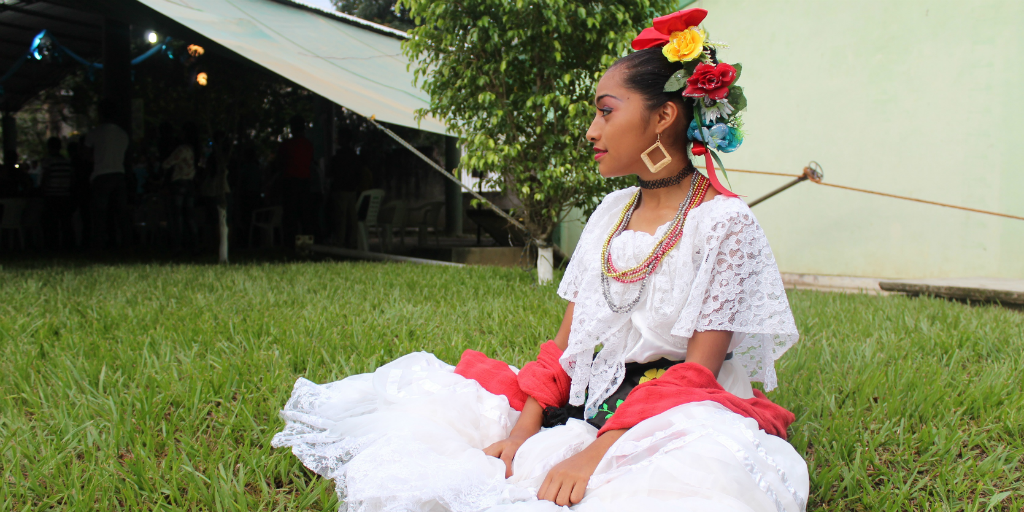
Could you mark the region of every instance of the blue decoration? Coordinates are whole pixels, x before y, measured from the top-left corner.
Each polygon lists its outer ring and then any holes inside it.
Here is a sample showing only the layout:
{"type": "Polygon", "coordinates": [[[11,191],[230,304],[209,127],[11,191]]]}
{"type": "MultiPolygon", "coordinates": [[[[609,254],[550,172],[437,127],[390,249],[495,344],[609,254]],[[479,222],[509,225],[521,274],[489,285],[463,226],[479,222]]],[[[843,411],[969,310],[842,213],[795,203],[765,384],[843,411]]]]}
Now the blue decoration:
{"type": "Polygon", "coordinates": [[[709,149],[720,151],[724,153],[730,153],[736,150],[742,143],[743,139],[743,135],[741,131],[735,128],[722,123],[701,123],[705,126],[698,126],[698,122],[695,118],[691,123],[687,132],[688,138],[692,141],[699,141],[704,143],[709,149]]]}
{"type": "MultiPolygon", "coordinates": [[[[27,61],[33,58],[39,61],[54,55],[64,54],[86,67],[91,79],[94,70],[103,69],[103,64],[91,62],[86,60],[58,42],[45,28],[35,36],[27,52],[17,59],[8,71],[0,77],[0,85],[8,79],[27,61]]],[[[173,58],[169,44],[172,38],[168,37],[161,43],[131,60],[131,65],[136,65],[159,53],[164,53],[173,58]]],[[[4,94],[3,86],[0,86],[0,97],[4,94]]]]}

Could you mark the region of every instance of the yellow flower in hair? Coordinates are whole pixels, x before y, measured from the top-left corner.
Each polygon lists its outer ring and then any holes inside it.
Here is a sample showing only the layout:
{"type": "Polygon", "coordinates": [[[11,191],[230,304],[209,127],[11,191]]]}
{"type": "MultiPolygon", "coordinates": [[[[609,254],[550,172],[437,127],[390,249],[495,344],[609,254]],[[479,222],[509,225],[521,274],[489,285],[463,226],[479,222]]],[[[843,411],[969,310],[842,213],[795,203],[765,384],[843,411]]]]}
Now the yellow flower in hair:
{"type": "Polygon", "coordinates": [[[650,369],[644,373],[639,382],[639,385],[649,381],[658,379],[666,373],[666,370],[662,369],[650,369]]]}
{"type": "Polygon", "coordinates": [[[673,32],[670,35],[669,41],[663,48],[663,53],[670,62],[685,62],[690,61],[698,57],[703,52],[703,44],[706,37],[705,32],[694,27],[690,27],[685,30],[673,32]]]}

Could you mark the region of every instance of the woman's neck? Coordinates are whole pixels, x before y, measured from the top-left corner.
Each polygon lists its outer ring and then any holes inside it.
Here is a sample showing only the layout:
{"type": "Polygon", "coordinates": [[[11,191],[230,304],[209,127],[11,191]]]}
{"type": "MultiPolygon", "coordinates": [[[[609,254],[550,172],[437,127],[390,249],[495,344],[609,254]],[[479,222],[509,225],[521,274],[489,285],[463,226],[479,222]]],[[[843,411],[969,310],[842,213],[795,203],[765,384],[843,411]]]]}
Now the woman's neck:
{"type": "Polygon", "coordinates": [[[682,169],[664,177],[670,177],[680,173],[690,172],[679,184],[659,188],[641,188],[641,205],[646,208],[657,210],[664,208],[678,208],[678,205],[684,201],[696,173],[695,169],[687,162],[689,171],[682,169]]]}

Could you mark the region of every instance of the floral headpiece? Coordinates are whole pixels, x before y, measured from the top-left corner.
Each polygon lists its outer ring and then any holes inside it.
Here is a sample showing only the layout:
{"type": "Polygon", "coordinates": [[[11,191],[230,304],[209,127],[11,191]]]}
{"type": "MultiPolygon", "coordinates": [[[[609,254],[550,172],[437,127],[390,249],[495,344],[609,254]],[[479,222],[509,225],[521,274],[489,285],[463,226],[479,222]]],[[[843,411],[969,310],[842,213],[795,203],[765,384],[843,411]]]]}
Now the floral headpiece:
{"type": "Polygon", "coordinates": [[[741,64],[731,65],[718,61],[716,54],[718,49],[729,48],[725,44],[708,41],[706,32],[698,27],[708,13],[705,9],[693,8],[653,19],[653,27],[645,29],[631,42],[634,51],[660,46],[669,62],[683,62],[683,68],[675,73],[664,86],[664,92],[682,91],[680,95],[695,99],[694,117],[687,131],[688,138],[693,142],[692,153],[696,156],[704,156],[708,178],[719,193],[731,197],[737,197],[716,178],[715,162],[725,174],[724,166],[714,150],[730,153],[739,147],[743,140],[742,121],[739,113],[746,108],[746,100],[741,87],[734,85],[741,73],[741,64]]]}

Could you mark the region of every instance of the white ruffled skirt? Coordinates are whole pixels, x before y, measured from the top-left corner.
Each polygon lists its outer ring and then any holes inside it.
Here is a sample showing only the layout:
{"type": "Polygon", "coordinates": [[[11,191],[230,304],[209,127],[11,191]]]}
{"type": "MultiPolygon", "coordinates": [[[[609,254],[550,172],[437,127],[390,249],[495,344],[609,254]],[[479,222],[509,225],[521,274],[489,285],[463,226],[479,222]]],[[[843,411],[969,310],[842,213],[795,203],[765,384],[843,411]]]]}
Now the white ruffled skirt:
{"type": "MultiPolygon", "coordinates": [[[[572,419],[565,425],[543,430],[522,445],[513,462],[513,476],[506,480],[504,463],[484,454],[481,449],[506,437],[519,416],[503,396],[491,394],[474,381],[454,374],[454,367],[423,351],[404,356],[369,374],[356,375],[322,386],[300,378],[281,415],[287,426],[272,439],[273,447],[289,446],[307,468],[335,482],[342,511],[493,512],[557,511],[567,509],[535,497],[549,469],[594,442],[597,430],[586,422],[572,419]]],[[[756,423],[710,401],[681,405],[634,426],[611,447],[593,474],[583,501],[570,509],[577,511],[804,511],[810,485],[805,462],[788,442],[759,430],[756,423]]]]}

